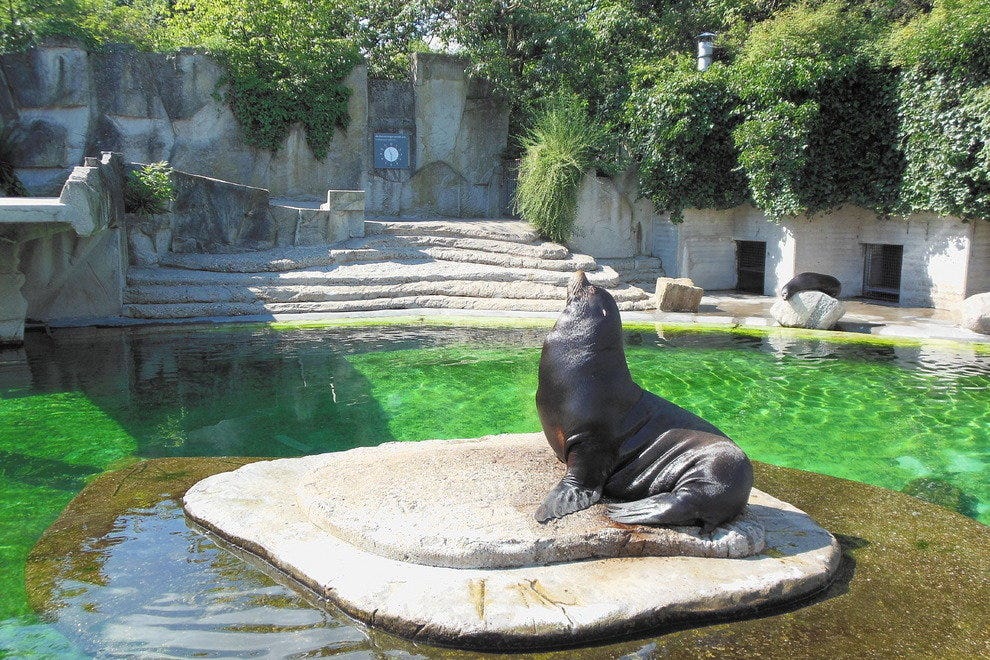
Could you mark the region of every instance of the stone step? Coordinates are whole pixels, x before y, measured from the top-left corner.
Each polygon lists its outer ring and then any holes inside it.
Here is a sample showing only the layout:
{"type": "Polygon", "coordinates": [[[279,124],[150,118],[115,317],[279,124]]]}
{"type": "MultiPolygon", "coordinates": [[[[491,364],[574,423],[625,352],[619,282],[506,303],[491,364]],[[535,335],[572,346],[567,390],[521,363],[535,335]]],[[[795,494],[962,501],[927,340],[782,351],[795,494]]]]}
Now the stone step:
{"type": "Polygon", "coordinates": [[[595,260],[603,267],[609,267],[616,271],[621,281],[638,286],[651,293],[655,292],[657,278],[665,275],[660,258],[647,256],[637,256],[626,258],[600,258],[595,260]]]}
{"type": "MultiPolygon", "coordinates": [[[[154,285],[182,285],[273,286],[302,285],[392,285],[427,280],[437,282],[451,280],[468,280],[490,282],[541,282],[565,287],[571,276],[569,272],[519,268],[506,268],[482,264],[421,261],[417,262],[369,262],[319,267],[294,271],[249,273],[204,271],[169,268],[131,268],[126,277],[129,286],[154,285]]],[[[620,280],[615,271],[607,267],[588,274],[588,279],[595,285],[610,288],[619,284],[620,280]]]]}
{"type": "Polygon", "coordinates": [[[572,272],[578,270],[595,271],[600,268],[591,256],[571,254],[565,258],[544,258],[509,252],[496,252],[441,246],[418,246],[371,239],[366,237],[330,246],[313,246],[278,248],[273,250],[224,254],[184,253],[169,253],[162,258],[161,266],[194,270],[224,272],[282,272],[338,264],[369,262],[429,260],[482,264],[504,267],[538,269],[572,272]]]}
{"type": "Polygon", "coordinates": [[[536,244],[498,240],[445,236],[418,235],[387,236],[383,235],[377,238],[366,238],[362,245],[366,247],[419,246],[456,248],[514,255],[526,256],[539,259],[565,259],[571,254],[564,245],[548,242],[534,243],[536,244]]]}
{"type": "MultiPolygon", "coordinates": [[[[447,280],[443,281],[420,281],[389,285],[360,285],[356,286],[326,285],[252,286],[217,285],[187,285],[183,286],[143,285],[129,287],[125,292],[125,303],[132,304],[229,303],[299,303],[348,301],[420,296],[442,296],[462,298],[502,298],[536,300],[566,300],[566,287],[546,283],[521,281],[509,282],[496,282],[469,280],[447,280]]],[[[632,302],[649,298],[642,290],[628,285],[621,285],[610,290],[617,302],[632,302]]]]}
{"type": "Polygon", "coordinates": [[[508,219],[495,220],[491,219],[425,220],[397,220],[382,218],[378,219],[365,219],[365,235],[408,235],[476,238],[529,244],[541,241],[540,237],[530,224],[523,221],[508,219]]]}
{"type": "MultiPolygon", "coordinates": [[[[424,295],[360,300],[284,303],[187,303],[165,304],[129,304],[124,306],[124,315],[133,318],[164,319],[281,314],[316,313],[330,313],[427,308],[435,308],[469,310],[553,312],[562,311],[565,300],[545,300],[465,297],[436,295],[424,295]]],[[[624,311],[653,309],[649,299],[619,302],[619,308],[624,311]]]]}

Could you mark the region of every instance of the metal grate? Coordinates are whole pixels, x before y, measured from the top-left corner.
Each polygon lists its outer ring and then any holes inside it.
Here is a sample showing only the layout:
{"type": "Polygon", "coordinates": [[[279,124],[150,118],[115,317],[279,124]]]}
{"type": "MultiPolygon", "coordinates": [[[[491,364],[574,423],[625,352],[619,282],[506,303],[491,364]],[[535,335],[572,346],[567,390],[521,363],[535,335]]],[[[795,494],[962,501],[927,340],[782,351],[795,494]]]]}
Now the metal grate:
{"type": "Polygon", "coordinates": [[[752,293],[763,294],[765,281],[766,243],[758,241],[737,241],[736,255],[737,259],[737,290],[752,293]]]}
{"type": "Polygon", "coordinates": [[[865,252],[864,260],[863,297],[868,298],[899,303],[903,252],[903,245],[877,244],[864,244],[865,252]]]}

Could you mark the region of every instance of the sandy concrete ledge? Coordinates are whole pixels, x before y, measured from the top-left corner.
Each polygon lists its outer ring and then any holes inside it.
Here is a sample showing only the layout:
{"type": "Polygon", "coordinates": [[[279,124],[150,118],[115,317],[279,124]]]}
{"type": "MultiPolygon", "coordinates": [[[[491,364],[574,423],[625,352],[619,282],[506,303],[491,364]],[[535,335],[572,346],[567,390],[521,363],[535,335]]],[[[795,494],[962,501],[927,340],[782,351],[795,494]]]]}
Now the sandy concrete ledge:
{"type": "MultiPolygon", "coordinates": [[[[678,557],[625,557],[499,569],[451,568],[405,562],[358,548],[317,525],[300,502],[297,485],[308,483],[341,453],[256,463],[200,481],[187,492],[183,502],[188,517],[226,540],[265,559],[357,619],[401,636],[440,645],[504,650],[545,648],[582,644],[643,632],[668,624],[701,623],[725,616],[738,616],[802,598],[825,587],[839,566],[840,554],[838,542],[800,510],[761,492],[749,508],[764,526],[766,549],[745,559],[678,557]]],[[[492,436],[475,442],[496,447],[509,441],[535,446],[545,443],[539,433],[520,436],[492,436]]],[[[422,446],[440,453],[452,441],[433,441],[422,446]]],[[[402,477],[384,470],[375,473],[385,482],[402,477]]]]}
{"type": "MultiPolygon", "coordinates": [[[[125,317],[93,317],[58,320],[44,326],[50,328],[153,326],[167,326],[197,324],[324,324],[372,322],[418,323],[425,319],[441,323],[488,324],[506,325],[519,324],[545,324],[549,327],[558,316],[558,312],[462,310],[458,309],[398,309],[359,312],[272,314],[196,317],[176,319],[141,319],[125,317]]],[[[856,337],[919,340],[933,339],[972,343],[990,343],[990,337],[960,328],[945,317],[949,314],[943,310],[902,308],[851,301],[846,301],[855,308],[839,322],[840,331],[820,331],[826,339],[833,335],[838,339],[855,341],[856,337]]],[[[711,296],[704,297],[700,313],[665,313],[638,311],[623,311],[623,323],[719,327],[729,329],[741,327],[769,331],[782,330],[764,312],[775,299],[763,296],[711,296]]]]}

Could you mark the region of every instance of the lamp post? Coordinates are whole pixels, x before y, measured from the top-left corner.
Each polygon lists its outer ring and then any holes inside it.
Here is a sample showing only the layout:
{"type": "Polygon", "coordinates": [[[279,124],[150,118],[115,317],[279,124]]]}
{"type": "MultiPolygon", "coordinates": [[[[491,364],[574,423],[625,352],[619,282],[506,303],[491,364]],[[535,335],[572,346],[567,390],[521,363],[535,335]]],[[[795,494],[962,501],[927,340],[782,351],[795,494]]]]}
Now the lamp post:
{"type": "Polygon", "coordinates": [[[698,36],[698,47],[697,70],[703,72],[711,65],[713,57],[713,41],[716,35],[710,32],[704,32],[698,36]]]}

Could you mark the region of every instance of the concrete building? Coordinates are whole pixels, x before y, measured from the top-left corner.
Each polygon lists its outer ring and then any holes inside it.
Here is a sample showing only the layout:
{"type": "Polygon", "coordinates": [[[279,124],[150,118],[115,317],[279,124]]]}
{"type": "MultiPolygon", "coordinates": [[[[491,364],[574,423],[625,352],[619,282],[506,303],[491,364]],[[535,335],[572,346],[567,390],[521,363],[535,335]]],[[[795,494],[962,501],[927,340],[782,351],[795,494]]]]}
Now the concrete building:
{"type": "Polygon", "coordinates": [[[843,297],[864,297],[909,306],[954,309],[967,297],[990,290],[990,221],[964,222],[956,218],[919,214],[904,218],[881,219],[866,209],[848,206],[820,216],[792,218],[779,223],[769,222],[761,211],[747,204],[726,211],[686,209],[683,223],[672,224],[667,215],[655,213],[649,201],[637,198],[634,178],[629,174],[612,179],[587,174],[579,192],[579,210],[572,249],[602,257],[631,258],[641,254],[660,258],[666,276],[687,277],[706,290],[739,290],[773,296],[794,275],[807,271],[830,274],[841,280],[843,297]]]}

